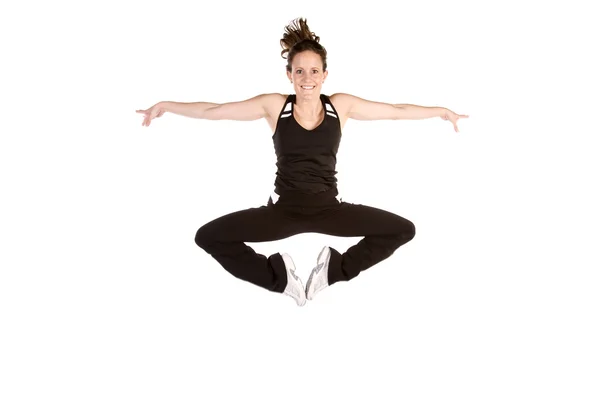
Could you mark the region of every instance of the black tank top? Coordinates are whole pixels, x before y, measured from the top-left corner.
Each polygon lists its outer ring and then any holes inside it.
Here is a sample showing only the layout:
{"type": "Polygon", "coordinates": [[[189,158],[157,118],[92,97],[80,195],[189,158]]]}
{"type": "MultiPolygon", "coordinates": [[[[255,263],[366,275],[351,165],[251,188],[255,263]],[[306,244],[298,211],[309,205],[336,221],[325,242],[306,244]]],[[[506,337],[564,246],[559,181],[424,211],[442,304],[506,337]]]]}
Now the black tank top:
{"type": "Polygon", "coordinates": [[[318,193],[333,189],[337,192],[336,163],[336,158],[341,138],[341,128],[339,116],[330,101],[328,96],[321,94],[320,99],[325,111],[324,121],[313,130],[308,130],[299,125],[293,114],[293,110],[296,100],[296,95],[289,95],[279,115],[275,132],[272,137],[277,158],[277,170],[275,182],[275,193],[279,195],[291,191],[312,194],[318,193]]]}

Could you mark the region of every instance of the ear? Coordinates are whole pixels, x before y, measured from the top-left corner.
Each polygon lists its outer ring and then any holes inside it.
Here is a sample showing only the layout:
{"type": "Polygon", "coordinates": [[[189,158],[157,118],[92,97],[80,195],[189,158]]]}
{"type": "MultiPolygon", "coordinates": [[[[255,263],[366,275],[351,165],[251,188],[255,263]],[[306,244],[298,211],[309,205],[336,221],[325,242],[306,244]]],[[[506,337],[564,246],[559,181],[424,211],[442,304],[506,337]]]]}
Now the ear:
{"type": "Polygon", "coordinates": [[[288,80],[292,81],[291,73],[288,71],[286,71],[286,72],[288,79],[288,80]]]}
{"type": "Polygon", "coordinates": [[[328,74],[328,70],[327,69],[324,73],[323,79],[325,80],[327,78],[328,74]]]}

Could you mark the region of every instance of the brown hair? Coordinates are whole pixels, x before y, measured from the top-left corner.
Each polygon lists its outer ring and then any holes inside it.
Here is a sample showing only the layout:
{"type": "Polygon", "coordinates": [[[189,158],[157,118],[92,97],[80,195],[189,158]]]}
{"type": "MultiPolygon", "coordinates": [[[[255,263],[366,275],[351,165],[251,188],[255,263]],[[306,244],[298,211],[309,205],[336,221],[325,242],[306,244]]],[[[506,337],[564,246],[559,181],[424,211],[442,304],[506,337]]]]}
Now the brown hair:
{"type": "Polygon", "coordinates": [[[327,71],[327,50],[319,43],[320,39],[315,33],[310,31],[306,19],[300,18],[290,22],[285,28],[286,33],[284,33],[283,38],[279,41],[284,50],[281,53],[282,58],[287,58],[288,62],[286,66],[286,70],[291,73],[292,71],[292,62],[295,55],[301,52],[309,50],[318,54],[321,58],[323,65],[323,72],[327,71]],[[284,53],[288,52],[287,57],[284,57],[284,53]]]}

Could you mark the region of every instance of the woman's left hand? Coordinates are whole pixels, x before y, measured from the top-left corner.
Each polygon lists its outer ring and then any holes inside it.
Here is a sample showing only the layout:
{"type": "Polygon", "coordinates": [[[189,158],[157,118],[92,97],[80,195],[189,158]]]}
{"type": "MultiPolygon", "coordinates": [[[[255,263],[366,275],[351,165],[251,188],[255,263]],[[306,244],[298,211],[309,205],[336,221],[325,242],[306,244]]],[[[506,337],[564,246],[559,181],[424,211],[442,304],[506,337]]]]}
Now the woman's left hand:
{"type": "Polygon", "coordinates": [[[461,115],[457,114],[450,110],[446,108],[443,108],[443,113],[441,116],[442,119],[451,121],[453,123],[455,131],[459,132],[457,124],[457,122],[459,118],[467,118],[470,116],[466,115],[461,115]]]}

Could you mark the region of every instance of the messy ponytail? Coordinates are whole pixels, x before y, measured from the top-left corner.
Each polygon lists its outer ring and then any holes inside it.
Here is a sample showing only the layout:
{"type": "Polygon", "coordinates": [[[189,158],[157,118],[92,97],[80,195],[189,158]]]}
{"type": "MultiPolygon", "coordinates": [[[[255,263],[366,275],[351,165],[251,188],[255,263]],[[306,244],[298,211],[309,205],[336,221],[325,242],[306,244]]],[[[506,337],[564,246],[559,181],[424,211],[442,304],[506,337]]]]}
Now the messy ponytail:
{"type": "Polygon", "coordinates": [[[287,58],[286,70],[291,73],[292,71],[292,62],[296,54],[309,50],[318,54],[321,58],[323,65],[323,72],[325,72],[327,68],[327,64],[326,60],[327,56],[327,50],[319,43],[320,39],[315,33],[310,31],[306,19],[300,18],[293,21],[285,27],[285,32],[280,42],[283,49],[281,53],[282,58],[287,58]],[[283,55],[287,52],[287,57],[283,55]]]}

